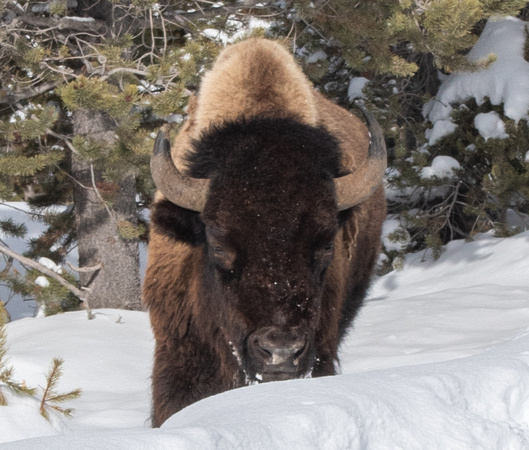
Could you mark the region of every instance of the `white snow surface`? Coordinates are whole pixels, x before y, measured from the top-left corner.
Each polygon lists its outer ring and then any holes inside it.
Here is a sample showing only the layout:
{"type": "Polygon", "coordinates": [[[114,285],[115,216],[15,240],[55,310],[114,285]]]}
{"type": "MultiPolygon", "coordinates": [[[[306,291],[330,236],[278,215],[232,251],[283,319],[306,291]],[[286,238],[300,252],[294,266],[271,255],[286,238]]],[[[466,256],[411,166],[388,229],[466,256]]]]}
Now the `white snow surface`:
{"type": "Polygon", "coordinates": [[[40,257],[38,260],[38,264],[39,263],[48,269],[49,269],[59,274],[63,273],[62,272],[62,268],[53,261],[48,258],[44,257],[40,257]]]}
{"type": "Polygon", "coordinates": [[[411,239],[411,237],[405,228],[402,227],[399,220],[393,218],[389,218],[383,223],[382,234],[382,243],[385,249],[389,251],[393,250],[400,251],[404,250],[409,243],[411,239]],[[390,239],[389,235],[398,231],[403,235],[396,241],[390,239]]]}
{"type": "Polygon", "coordinates": [[[506,116],[516,121],[528,117],[529,103],[529,64],[524,58],[524,50],[527,23],[517,18],[510,17],[489,19],[478,41],[468,54],[468,60],[473,61],[479,61],[493,54],[498,58],[487,69],[475,72],[454,72],[444,80],[435,98],[425,106],[424,113],[434,125],[438,120],[450,120],[450,114],[452,110],[450,103],[461,103],[473,98],[481,105],[487,96],[493,105],[504,103],[504,110],[506,116]]]}
{"type": "Polygon", "coordinates": [[[327,54],[322,50],[318,50],[309,55],[306,59],[306,62],[310,64],[312,63],[316,63],[321,60],[326,60],[327,58],[327,54]]]}
{"type": "Polygon", "coordinates": [[[49,424],[38,413],[38,400],[9,397],[9,406],[0,408],[0,448],[19,449],[157,449],[165,448],[194,449],[529,449],[529,231],[507,239],[494,238],[491,234],[479,235],[474,242],[452,241],[437,262],[424,253],[407,256],[403,271],[393,272],[376,280],[367,302],[341,350],[341,376],[254,385],[217,395],[196,403],[174,415],[158,430],[148,428],[150,376],[153,346],[147,313],[99,309],[94,320],[88,321],[83,311],[40,319],[26,318],[7,324],[10,363],[16,368],[15,378],[32,386],[41,385],[53,355],[65,358],[64,374],[57,388],[60,393],[81,386],[83,397],[66,405],[76,408],[72,420],[57,417],[49,424]]]}
{"type": "Polygon", "coordinates": [[[50,284],[48,280],[45,276],[40,276],[35,279],[35,284],[39,286],[44,288],[49,287],[50,284]]]}

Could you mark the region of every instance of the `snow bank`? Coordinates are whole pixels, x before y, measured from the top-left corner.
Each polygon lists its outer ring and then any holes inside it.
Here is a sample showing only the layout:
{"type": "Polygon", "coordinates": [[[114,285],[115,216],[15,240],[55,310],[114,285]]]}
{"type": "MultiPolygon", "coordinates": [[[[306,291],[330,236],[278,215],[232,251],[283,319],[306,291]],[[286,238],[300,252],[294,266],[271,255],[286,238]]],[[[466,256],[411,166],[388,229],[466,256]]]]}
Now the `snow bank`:
{"type": "Polygon", "coordinates": [[[85,394],[71,405],[77,408],[73,420],[61,422],[61,426],[43,424],[39,415],[28,408],[18,416],[22,404],[0,407],[0,440],[7,441],[0,448],[21,449],[121,448],[126,449],[176,448],[181,449],[352,449],[422,449],[529,448],[529,244],[529,231],[507,239],[497,239],[488,234],[480,236],[475,242],[452,241],[437,262],[424,253],[408,256],[403,269],[376,280],[368,302],[355,322],[355,327],[341,349],[342,376],[264,384],[231,391],[200,401],[170,418],[160,430],[148,430],[149,401],[148,386],[153,344],[146,313],[106,310],[98,311],[95,321],[86,320],[84,313],[71,313],[39,320],[25,319],[8,324],[11,363],[15,364],[18,379],[25,378],[30,386],[41,383],[52,356],[65,357],[64,376],[58,391],[82,387],[85,394]]]}
{"type": "MultiPolygon", "coordinates": [[[[68,430],[144,426],[148,419],[150,396],[150,378],[153,342],[147,315],[140,312],[109,310],[95,310],[95,320],[88,320],[85,312],[75,312],[38,319],[28,318],[18,320],[7,324],[8,344],[10,348],[8,354],[9,362],[15,369],[14,379],[18,381],[24,380],[29,387],[44,386],[45,374],[49,369],[53,357],[64,358],[63,375],[57,390],[64,393],[80,387],[83,391],[81,398],[68,403],[75,411],[75,420],[58,422],[68,430]]],[[[9,425],[11,438],[6,437],[3,431],[5,420],[13,421],[12,406],[0,407],[0,441],[28,438],[33,432],[33,421],[17,420],[17,426],[9,425]]],[[[34,421],[37,425],[42,422],[37,406],[33,408],[34,421]]],[[[26,417],[31,406],[31,398],[23,401],[26,417]]],[[[48,425],[47,434],[57,434],[56,426],[48,425]]]]}

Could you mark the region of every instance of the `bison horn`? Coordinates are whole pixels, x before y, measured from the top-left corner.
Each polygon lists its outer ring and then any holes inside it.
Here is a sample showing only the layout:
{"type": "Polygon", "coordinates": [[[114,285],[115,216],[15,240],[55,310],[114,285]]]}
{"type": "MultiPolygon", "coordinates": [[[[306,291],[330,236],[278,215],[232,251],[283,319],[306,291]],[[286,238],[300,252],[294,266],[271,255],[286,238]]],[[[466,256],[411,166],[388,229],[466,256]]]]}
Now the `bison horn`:
{"type": "MultiPolygon", "coordinates": [[[[386,167],[386,150],[382,131],[372,113],[357,103],[366,119],[370,136],[370,143],[367,157],[364,163],[351,174],[335,179],[337,206],[340,211],[350,208],[362,202],[371,196],[381,183],[386,167]]],[[[171,156],[170,145],[164,134],[161,130],[155,141],[154,150],[151,160],[151,172],[155,185],[168,200],[184,208],[200,212],[204,209],[209,188],[209,180],[192,178],[181,173],[175,166],[171,156]]]]}
{"type": "Polygon", "coordinates": [[[209,188],[209,180],[193,178],[187,176],[183,174],[176,168],[172,159],[170,145],[163,131],[159,131],[154,146],[154,150],[151,159],[151,172],[155,185],[168,200],[177,205],[184,208],[200,212],[204,210],[207,195],[209,188]]]}
{"type": "Polygon", "coordinates": [[[364,163],[352,173],[335,179],[335,185],[338,210],[342,211],[352,207],[364,201],[372,195],[382,182],[387,163],[386,149],[383,134],[380,126],[370,111],[362,105],[356,102],[356,106],[361,110],[366,120],[370,137],[370,142],[367,157],[364,163]]]}

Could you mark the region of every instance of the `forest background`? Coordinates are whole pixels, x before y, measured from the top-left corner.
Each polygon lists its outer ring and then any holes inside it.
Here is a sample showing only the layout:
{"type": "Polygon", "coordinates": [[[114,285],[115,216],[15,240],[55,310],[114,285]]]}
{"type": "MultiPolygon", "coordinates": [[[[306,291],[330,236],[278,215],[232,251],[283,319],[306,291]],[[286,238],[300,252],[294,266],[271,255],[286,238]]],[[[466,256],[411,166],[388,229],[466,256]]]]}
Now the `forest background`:
{"type": "MultiPolygon", "coordinates": [[[[491,67],[499,56],[493,53],[474,59],[467,57],[490,18],[509,15],[526,21],[529,11],[526,1],[516,0],[334,0],[224,1],[78,0],[26,1],[2,0],[0,7],[0,203],[11,205],[19,200],[29,204],[28,219],[41,222],[45,231],[37,238],[29,239],[28,251],[22,255],[9,248],[5,238],[27,236],[27,222],[0,216],[0,282],[10,294],[0,300],[0,321],[6,318],[15,298],[34,299],[45,315],[87,306],[141,310],[139,244],[147,238],[148,220],[144,219],[155,190],[149,171],[149,160],[157,130],[166,123],[175,134],[185,119],[188,97],[199,89],[200,79],[224,45],[255,34],[282,41],[292,51],[315,86],[334,101],[351,110],[355,99],[360,97],[372,109],[384,129],[389,156],[386,178],[391,229],[379,267],[381,273],[398,268],[405,253],[428,248],[439,254],[443,244],[490,230],[504,237],[527,228],[529,209],[529,135],[527,108],[519,117],[509,113],[501,100],[472,98],[449,105],[449,120],[434,122],[430,113],[441,100],[438,89],[450,73],[478,73],[491,67]],[[78,267],[59,268],[73,251],[78,253],[78,267]],[[483,133],[483,120],[493,121],[496,133],[483,133]]],[[[525,44],[523,59],[529,59],[529,48],[525,44]]]]}

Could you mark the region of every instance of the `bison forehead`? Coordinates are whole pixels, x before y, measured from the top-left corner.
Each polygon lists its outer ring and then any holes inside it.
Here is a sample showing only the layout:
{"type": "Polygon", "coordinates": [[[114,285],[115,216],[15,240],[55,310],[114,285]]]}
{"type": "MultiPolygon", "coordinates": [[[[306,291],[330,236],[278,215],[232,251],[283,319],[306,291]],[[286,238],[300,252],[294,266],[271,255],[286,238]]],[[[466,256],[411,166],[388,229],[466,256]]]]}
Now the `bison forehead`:
{"type": "Polygon", "coordinates": [[[235,121],[212,127],[193,143],[193,151],[188,155],[189,165],[189,174],[195,178],[211,178],[220,173],[230,174],[230,173],[251,175],[257,170],[260,174],[279,172],[288,176],[290,172],[335,177],[339,175],[341,155],[336,139],[325,130],[303,124],[291,118],[255,118],[235,121]]]}
{"type": "Polygon", "coordinates": [[[274,251],[274,254],[282,255],[288,245],[317,239],[320,235],[332,233],[337,225],[337,210],[331,186],[322,184],[318,185],[298,185],[296,189],[282,189],[276,184],[269,185],[267,190],[254,189],[226,184],[219,185],[218,191],[214,186],[202,217],[206,224],[224,231],[232,236],[232,238],[252,246],[257,246],[266,253],[274,251]]]}
{"type": "Polygon", "coordinates": [[[324,226],[335,219],[336,213],[333,178],[338,175],[340,154],[334,139],[325,131],[298,123],[290,119],[256,119],[249,121],[241,121],[214,128],[195,143],[194,152],[190,156],[190,173],[195,177],[207,177],[211,179],[209,194],[203,216],[220,227],[245,229],[250,227],[263,238],[276,236],[280,240],[282,236],[297,232],[300,226],[309,219],[324,226]]]}

